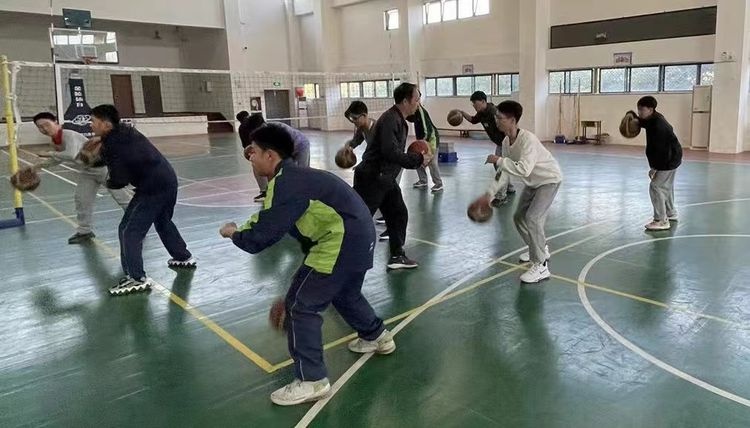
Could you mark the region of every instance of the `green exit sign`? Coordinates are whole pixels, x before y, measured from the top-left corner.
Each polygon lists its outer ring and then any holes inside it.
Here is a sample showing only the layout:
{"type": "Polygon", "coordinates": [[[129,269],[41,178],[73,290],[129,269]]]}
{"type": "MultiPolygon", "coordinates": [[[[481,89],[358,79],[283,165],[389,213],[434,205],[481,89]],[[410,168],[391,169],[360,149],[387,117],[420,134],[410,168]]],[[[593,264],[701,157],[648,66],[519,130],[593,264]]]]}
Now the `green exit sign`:
{"type": "Polygon", "coordinates": [[[280,87],[281,85],[281,83],[279,82],[273,82],[273,86],[276,87],[280,87]]]}

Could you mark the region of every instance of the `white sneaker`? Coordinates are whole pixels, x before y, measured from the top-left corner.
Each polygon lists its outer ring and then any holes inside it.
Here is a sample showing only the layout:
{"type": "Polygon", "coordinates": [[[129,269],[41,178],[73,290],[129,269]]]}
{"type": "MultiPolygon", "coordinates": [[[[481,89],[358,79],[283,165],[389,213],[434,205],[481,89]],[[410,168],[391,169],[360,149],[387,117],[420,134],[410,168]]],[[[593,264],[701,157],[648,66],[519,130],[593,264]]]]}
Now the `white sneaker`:
{"type": "Polygon", "coordinates": [[[669,220],[664,220],[666,221],[653,221],[645,226],[646,229],[650,231],[669,230],[671,227],[669,220]]]}
{"type": "Polygon", "coordinates": [[[366,353],[375,352],[379,354],[387,355],[393,353],[396,348],[395,342],[392,335],[388,330],[384,330],[382,334],[374,341],[370,341],[358,338],[348,343],[348,347],[352,352],[359,353],[366,353]]]}
{"type": "Polygon", "coordinates": [[[125,295],[131,293],[148,291],[152,286],[153,282],[150,278],[146,277],[139,279],[135,279],[128,276],[120,279],[117,285],[110,287],[108,291],[110,295],[115,296],[125,295]]]}
{"type": "Polygon", "coordinates": [[[318,381],[303,381],[296,379],[291,383],[273,392],[270,397],[271,401],[278,405],[285,406],[289,406],[317,400],[325,397],[330,391],[329,379],[325,378],[318,381]]]}
{"type": "Polygon", "coordinates": [[[671,216],[668,216],[668,220],[671,222],[677,222],[678,220],[678,216],[679,215],[675,214],[671,216]]]}
{"type": "MultiPolygon", "coordinates": [[[[524,263],[531,261],[530,260],[530,254],[528,251],[523,253],[519,256],[519,260],[524,263]]],[[[549,246],[545,245],[545,250],[544,257],[545,261],[550,259],[551,257],[549,250],[549,246]]]]}
{"type": "Polygon", "coordinates": [[[537,283],[543,280],[550,278],[551,275],[546,262],[542,264],[534,263],[529,270],[520,276],[520,280],[524,283],[529,284],[537,283]]]}

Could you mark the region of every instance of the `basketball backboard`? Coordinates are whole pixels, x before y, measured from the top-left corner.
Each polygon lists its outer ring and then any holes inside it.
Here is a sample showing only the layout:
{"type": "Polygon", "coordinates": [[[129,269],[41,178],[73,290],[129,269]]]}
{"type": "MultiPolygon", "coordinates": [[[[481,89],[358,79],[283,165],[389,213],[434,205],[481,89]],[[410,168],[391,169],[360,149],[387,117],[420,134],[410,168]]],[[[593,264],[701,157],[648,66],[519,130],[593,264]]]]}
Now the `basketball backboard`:
{"type": "Polygon", "coordinates": [[[119,60],[116,37],[116,32],[98,31],[82,29],[53,28],[49,30],[51,43],[56,62],[80,63],[91,62],[106,64],[118,64],[119,60]]]}

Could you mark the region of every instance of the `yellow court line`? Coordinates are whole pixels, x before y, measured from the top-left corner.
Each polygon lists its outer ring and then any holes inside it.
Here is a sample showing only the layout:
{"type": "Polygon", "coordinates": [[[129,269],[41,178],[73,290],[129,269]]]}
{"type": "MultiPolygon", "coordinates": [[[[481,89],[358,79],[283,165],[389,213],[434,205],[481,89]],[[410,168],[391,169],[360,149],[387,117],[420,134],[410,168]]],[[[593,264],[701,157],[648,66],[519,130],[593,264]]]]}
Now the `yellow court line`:
{"type": "MultiPolygon", "coordinates": [[[[167,297],[174,303],[189,313],[210,330],[216,334],[227,343],[259,367],[268,373],[274,372],[272,364],[245,345],[225,330],[200,311],[159,283],[154,281],[155,289],[167,297]]],[[[37,200],[64,221],[74,226],[77,224],[67,217],[53,206],[41,198],[31,193],[27,193],[33,198],[37,200]]],[[[99,240],[94,238],[94,243],[112,256],[119,259],[119,253],[99,240]]]]}

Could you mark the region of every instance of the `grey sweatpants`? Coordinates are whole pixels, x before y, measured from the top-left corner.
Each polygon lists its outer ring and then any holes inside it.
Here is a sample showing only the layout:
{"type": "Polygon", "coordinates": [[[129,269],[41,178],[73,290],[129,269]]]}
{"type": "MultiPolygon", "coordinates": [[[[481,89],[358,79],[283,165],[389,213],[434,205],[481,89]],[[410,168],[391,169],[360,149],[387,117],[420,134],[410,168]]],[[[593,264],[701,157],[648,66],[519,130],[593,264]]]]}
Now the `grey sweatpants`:
{"type": "MultiPolygon", "coordinates": [[[[310,163],[310,154],[309,147],[303,150],[294,154],[292,157],[296,165],[299,166],[309,167],[310,163]]],[[[258,175],[253,168],[253,174],[255,178],[261,192],[267,191],[268,185],[268,180],[266,177],[258,175]]]]}
{"type": "MultiPolygon", "coordinates": [[[[99,188],[106,185],[107,177],[107,169],[104,167],[78,172],[77,185],[74,197],[78,224],[77,233],[82,234],[92,233],[93,213],[94,202],[99,188]]],[[[125,210],[130,202],[132,196],[131,192],[125,189],[107,189],[112,197],[119,206],[125,210]]]]}
{"type": "MultiPolygon", "coordinates": [[[[509,179],[507,182],[507,186],[503,187],[499,190],[495,196],[496,199],[504,199],[507,197],[507,193],[514,192],[514,187],[509,179]]],[[[505,142],[500,146],[496,145],[495,155],[503,157],[508,157],[510,150],[509,144],[505,142]]]]}
{"type": "Polygon", "coordinates": [[[438,157],[439,156],[435,155],[428,164],[427,167],[421,166],[416,169],[419,181],[427,183],[427,176],[426,169],[429,168],[430,174],[434,185],[441,186],[443,185],[439,169],[438,162],[438,157]]]}
{"type": "Polygon", "coordinates": [[[544,230],[547,215],[550,207],[560,187],[560,183],[552,183],[535,188],[525,187],[521,195],[518,207],[514,215],[514,220],[517,229],[523,240],[529,247],[530,260],[534,263],[544,263],[545,259],[545,254],[546,238],[544,230]]]}
{"type": "Polygon", "coordinates": [[[664,221],[673,216],[677,215],[676,209],[674,205],[674,182],[676,170],[670,170],[668,171],[657,171],[650,183],[649,190],[650,196],[654,210],[654,221],[664,221]]]}

